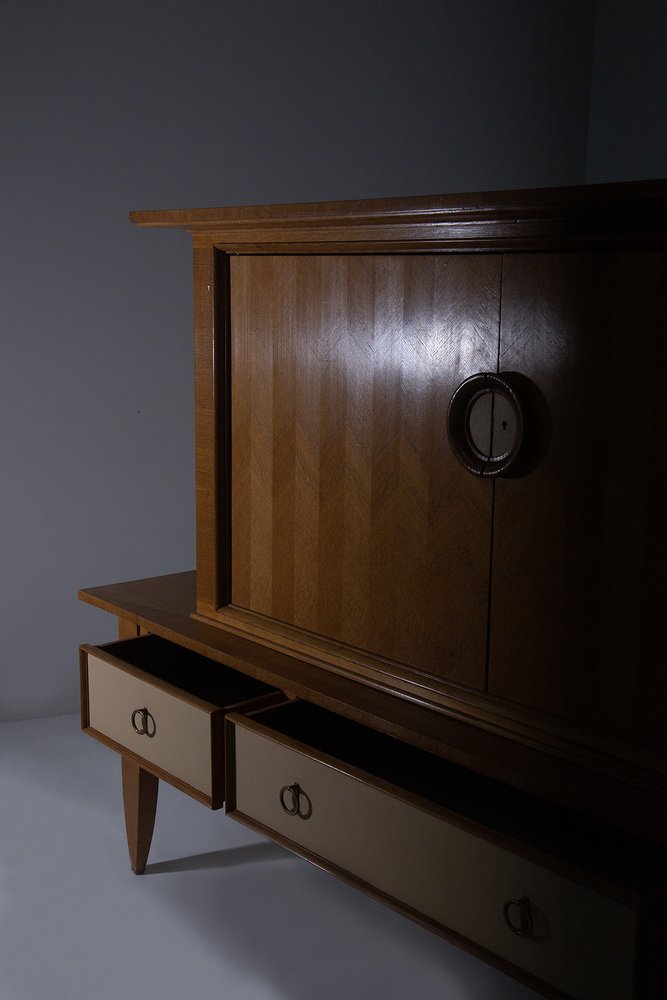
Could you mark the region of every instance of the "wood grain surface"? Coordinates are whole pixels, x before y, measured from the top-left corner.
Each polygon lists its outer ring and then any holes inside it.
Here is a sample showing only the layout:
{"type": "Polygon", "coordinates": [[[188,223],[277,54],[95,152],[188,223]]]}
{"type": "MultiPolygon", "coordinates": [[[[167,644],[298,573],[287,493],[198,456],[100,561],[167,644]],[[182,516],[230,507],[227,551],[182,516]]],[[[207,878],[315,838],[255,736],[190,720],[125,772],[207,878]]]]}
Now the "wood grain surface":
{"type": "Polygon", "coordinates": [[[133,760],[125,756],[121,756],[121,765],[124,813],[128,848],[132,871],[136,874],[142,874],[145,870],[151,844],[155,823],[159,786],[159,779],[141,767],[133,760]]]}
{"type": "Polygon", "coordinates": [[[495,511],[490,669],[490,693],[581,722],[602,731],[667,750],[664,722],[665,684],[663,642],[666,490],[663,463],[666,344],[663,302],[667,271],[666,253],[639,253],[514,255],[505,259],[500,368],[519,371],[539,385],[550,413],[551,439],[545,459],[530,476],[498,481],[495,511]]]}
{"type": "Polygon", "coordinates": [[[496,369],[501,258],[494,256],[326,256],[236,257],[231,260],[232,420],[232,604],[428,672],[479,687],[484,677],[492,491],[489,484],[471,478],[453,458],[446,436],[446,413],[450,397],[461,380],[479,369],[496,369]]]}
{"type": "Polygon", "coordinates": [[[131,221],[141,226],[183,228],[192,232],[194,245],[204,248],[214,245],[229,252],[386,252],[389,247],[395,252],[443,249],[469,251],[484,249],[489,251],[558,249],[665,246],[665,228],[667,224],[666,182],[662,180],[518,191],[484,192],[351,201],[130,212],[131,221]]]}

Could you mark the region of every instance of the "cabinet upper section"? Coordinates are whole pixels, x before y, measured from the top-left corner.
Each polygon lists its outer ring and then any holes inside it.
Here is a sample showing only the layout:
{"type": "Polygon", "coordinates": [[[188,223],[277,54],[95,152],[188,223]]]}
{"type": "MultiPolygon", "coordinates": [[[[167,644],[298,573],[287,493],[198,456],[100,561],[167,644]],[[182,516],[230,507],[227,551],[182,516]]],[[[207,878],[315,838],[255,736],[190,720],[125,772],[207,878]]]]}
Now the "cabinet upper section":
{"type": "Polygon", "coordinates": [[[307,250],[335,251],[343,246],[360,252],[379,251],[389,242],[393,250],[499,250],[593,248],[614,249],[665,245],[667,241],[667,180],[648,181],[549,189],[279,205],[131,212],[130,221],[142,226],[186,229],[193,234],[195,245],[215,245],[232,251],[250,252],[254,244],[268,245],[274,252],[287,243],[291,252],[301,245],[307,250]]]}
{"type": "MultiPolygon", "coordinates": [[[[194,245],[196,410],[197,620],[328,673],[333,684],[342,677],[447,717],[557,758],[573,767],[667,795],[666,687],[661,623],[667,543],[663,513],[666,501],[657,443],[664,438],[664,289],[667,282],[667,180],[563,189],[312,204],[131,213],[135,224],[190,230],[194,245]],[[520,447],[521,461],[506,466],[504,457],[520,447]],[[450,419],[454,400],[462,400],[460,419],[450,419]]],[[[623,818],[627,800],[622,793],[606,818],[623,818]]]]}

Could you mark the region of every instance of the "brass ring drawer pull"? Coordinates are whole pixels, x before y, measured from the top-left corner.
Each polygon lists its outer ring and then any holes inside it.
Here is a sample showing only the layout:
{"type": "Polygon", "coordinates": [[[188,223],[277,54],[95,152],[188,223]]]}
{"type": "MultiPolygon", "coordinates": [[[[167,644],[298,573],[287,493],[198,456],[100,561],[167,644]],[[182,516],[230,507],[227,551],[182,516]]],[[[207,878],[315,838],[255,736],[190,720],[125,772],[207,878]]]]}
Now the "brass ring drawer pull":
{"type": "Polygon", "coordinates": [[[156,726],[155,719],[146,707],[140,709],[136,709],[132,712],[131,719],[131,726],[138,735],[145,735],[152,739],[155,735],[156,731],[156,726]],[[141,720],[138,724],[137,717],[141,720]]]}
{"type": "Polygon", "coordinates": [[[525,896],[522,897],[509,899],[505,904],[503,910],[504,919],[507,926],[515,935],[528,937],[532,934],[534,926],[534,920],[531,908],[530,900],[525,896]],[[517,910],[518,922],[513,916],[513,910],[517,910]]]}
{"type": "Polygon", "coordinates": [[[279,796],[280,804],[284,812],[291,816],[298,816],[302,819],[308,819],[312,814],[312,804],[310,798],[296,782],[295,784],[283,786],[280,791],[279,796]]]}

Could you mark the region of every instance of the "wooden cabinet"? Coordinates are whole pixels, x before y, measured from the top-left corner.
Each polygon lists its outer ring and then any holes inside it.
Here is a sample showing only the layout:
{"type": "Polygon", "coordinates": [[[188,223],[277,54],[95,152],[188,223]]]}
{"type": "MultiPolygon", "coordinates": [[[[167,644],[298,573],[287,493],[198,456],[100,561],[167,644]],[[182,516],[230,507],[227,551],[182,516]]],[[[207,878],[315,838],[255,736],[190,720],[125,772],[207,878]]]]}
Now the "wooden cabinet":
{"type": "Polygon", "coordinates": [[[661,303],[666,274],[664,185],[659,182],[485,196],[134,215],[139,224],[189,227],[195,246],[196,350],[198,433],[198,616],[220,627],[422,705],[516,744],[476,765],[569,805],[595,808],[598,815],[665,843],[665,739],[662,718],[666,692],[660,639],[665,534],[661,514],[666,502],[658,443],[664,421],[661,374],[667,361],[661,303]],[[474,475],[458,461],[447,426],[450,403],[458,386],[478,372],[512,377],[523,409],[523,461],[498,475],[474,475]],[[547,781],[538,780],[531,754],[517,767],[519,745],[549,756],[547,781]],[[649,787],[662,789],[659,799],[644,796],[649,787]],[[595,775],[610,779],[603,792],[595,775]]]}
{"type": "MultiPolygon", "coordinates": [[[[384,781],[394,784],[419,753],[501,800],[522,828],[482,868],[511,894],[501,874],[536,858],[530,818],[550,809],[556,830],[586,830],[587,855],[574,863],[574,882],[594,887],[585,902],[567,903],[573,889],[545,875],[552,912],[607,913],[621,969],[610,978],[619,997],[652,998],[662,976],[654,960],[665,932],[664,855],[667,845],[667,747],[663,722],[667,695],[661,638],[665,553],[663,470],[665,334],[661,303],[667,276],[667,182],[544,191],[285,206],[132,213],[137,224],[187,229],[194,244],[197,524],[197,572],[86,590],[82,598],[119,616],[124,629],[142,629],[206,658],[212,672],[219,664],[332,714],[333,726],[364,725],[368,740],[394,738],[384,781]],[[620,836],[626,853],[651,857],[657,881],[632,888],[610,860],[601,897],[594,855],[620,836]]],[[[551,995],[611,996],[609,981],[599,976],[605,945],[566,982],[558,946],[539,968],[484,929],[488,918],[469,912],[466,927],[412,893],[431,862],[416,852],[400,892],[330,855],[329,865],[400,904],[407,913],[500,961],[551,995]]],[[[135,775],[127,778],[126,817],[140,842],[145,801],[135,775]]],[[[361,792],[360,808],[369,812],[350,851],[369,856],[375,797],[361,792]]],[[[409,807],[397,826],[421,829],[449,852],[449,822],[437,835],[409,807]]],[[[469,835],[498,844],[492,827],[466,813],[460,821],[469,835]]],[[[539,861],[549,873],[568,863],[553,843],[539,861]]],[[[236,803],[253,793],[239,774],[231,773],[236,803]]],[[[287,833],[259,814],[250,821],[284,839],[287,833]]],[[[246,727],[237,712],[232,743],[246,727]]],[[[510,904],[521,923],[523,904],[510,904]]]]}

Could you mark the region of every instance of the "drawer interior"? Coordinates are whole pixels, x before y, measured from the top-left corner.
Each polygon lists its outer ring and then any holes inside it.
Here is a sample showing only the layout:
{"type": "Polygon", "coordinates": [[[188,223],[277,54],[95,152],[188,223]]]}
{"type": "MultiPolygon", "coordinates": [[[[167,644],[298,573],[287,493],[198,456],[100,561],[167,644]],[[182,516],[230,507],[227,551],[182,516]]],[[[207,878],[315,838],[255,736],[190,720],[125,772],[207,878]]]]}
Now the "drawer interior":
{"type": "Polygon", "coordinates": [[[164,681],[185,692],[196,696],[215,705],[228,708],[245,701],[275,692],[275,688],[153,634],[100,645],[98,648],[158,679],[164,681]]]}
{"type": "Polygon", "coordinates": [[[667,853],[655,846],[482,775],[304,701],[293,701],[258,712],[252,717],[272,731],[411,794],[418,796],[484,835],[499,838],[525,855],[528,845],[538,860],[554,861],[575,871],[585,870],[588,879],[597,877],[604,885],[641,893],[667,885],[667,853]]]}

